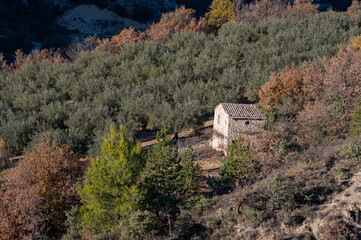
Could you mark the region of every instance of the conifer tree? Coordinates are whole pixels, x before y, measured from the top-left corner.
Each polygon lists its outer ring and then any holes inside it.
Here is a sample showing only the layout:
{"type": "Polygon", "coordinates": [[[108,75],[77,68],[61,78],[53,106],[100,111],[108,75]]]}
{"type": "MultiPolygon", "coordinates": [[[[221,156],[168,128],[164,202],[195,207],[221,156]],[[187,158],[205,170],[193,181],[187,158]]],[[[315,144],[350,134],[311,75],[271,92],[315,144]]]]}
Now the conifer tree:
{"type": "Polygon", "coordinates": [[[182,190],[183,180],[181,177],[182,167],[180,163],[180,159],[178,157],[178,150],[175,146],[175,144],[171,139],[167,129],[163,128],[159,133],[158,131],[156,138],[157,142],[153,146],[152,151],[149,153],[144,173],[143,174],[143,187],[146,192],[145,197],[145,205],[147,209],[154,212],[160,221],[167,221],[168,223],[170,235],[171,233],[171,222],[175,217],[179,210],[177,205],[180,201],[180,197],[182,190]]]}
{"type": "Polygon", "coordinates": [[[223,176],[229,179],[234,180],[237,185],[244,183],[248,179],[253,176],[254,172],[255,164],[250,154],[249,145],[247,145],[242,137],[240,137],[236,140],[231,143],[228,147],[227,155],[222,161],[225,171],[223,176]]]}
{"type": "Polygon", "coordinates": [[[147,196],[160,194],[174,199],[178,198],[181,187],[181,182],[180,175],[182,168],[180,164],[180,160],[178,157],[178,150],[173,141],[172,141],[167,129],[163,128],[159,133],[158,131],[156,138],[156,142],[153,146],[152,151],[149,153],[143,177],[143,184],[147,192],[147,196]]]}
{"type": "Polygon", "coordinates": [[[190,196],[195,194],[198,193],[199,189],[200,174],[199,170],[199,166],[194,164],[194,156],[192,147],[189,145],[187,150],[184,153],[182,157],[182,178],[184,186],[183,187],[185,196],[190,196]]]}
{"type": "Polygon", "coordinates": [[[139,174],[143,166],[143,161],[140,144],[127,140],[123,126],[117,131],[114,127],[110,127],[110,133],[105,139],[101,147],[101,156],[95,159],[92,159],[84,180],[84,185],[79,188],[79,194],[83,205],[80,209],[83,224],[88,227],[96,229],[107,230],[111,228],[120,218],[136,207],[141,195],[137,185],[139,174]]]}
{"type": "Polygon", "coordinates": [[[235,22],[235,8],[233,2],[229,0],[213,0],[213,1],[210,7],[210,10],[205,16],[208,21],[208,24],[213,27],[217,29],[219,29],[223,24],[231,22],[235,22]]]}

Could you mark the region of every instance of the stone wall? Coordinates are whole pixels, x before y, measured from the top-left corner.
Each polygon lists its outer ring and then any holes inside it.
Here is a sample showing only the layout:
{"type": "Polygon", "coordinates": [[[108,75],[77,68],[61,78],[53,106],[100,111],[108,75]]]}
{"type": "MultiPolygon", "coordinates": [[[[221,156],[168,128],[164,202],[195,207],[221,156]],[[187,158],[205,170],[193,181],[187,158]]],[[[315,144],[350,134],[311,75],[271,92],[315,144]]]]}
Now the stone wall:
{"type": "Polygon", "coordinates": [[[235,119],[230,119],[229,126],[228,143],[229,143],[233,140],[238,138],[241,135],[249,135],[259,133],[264,129],[265,123],[263,120],[255,120],[235,119]]]}

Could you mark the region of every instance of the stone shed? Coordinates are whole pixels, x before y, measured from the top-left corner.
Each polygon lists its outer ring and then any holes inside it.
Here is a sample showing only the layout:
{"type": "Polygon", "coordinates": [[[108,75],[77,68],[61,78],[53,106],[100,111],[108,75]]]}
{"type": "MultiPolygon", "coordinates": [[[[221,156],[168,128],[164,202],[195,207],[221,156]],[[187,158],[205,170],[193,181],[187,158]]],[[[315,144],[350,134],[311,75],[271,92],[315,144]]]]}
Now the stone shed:
{"type": "Polygon", "coordinates": [[[265,124],[264,117],[257,108],[256,104],[243,104],[225,103],[221,103],[215,107],[213,128],[214,130],[212,142],[212,146],[214,149],[224,151],[231,142],[236,139],[241,135],[247,135],[260,133],[264,128],[265,124]]]}

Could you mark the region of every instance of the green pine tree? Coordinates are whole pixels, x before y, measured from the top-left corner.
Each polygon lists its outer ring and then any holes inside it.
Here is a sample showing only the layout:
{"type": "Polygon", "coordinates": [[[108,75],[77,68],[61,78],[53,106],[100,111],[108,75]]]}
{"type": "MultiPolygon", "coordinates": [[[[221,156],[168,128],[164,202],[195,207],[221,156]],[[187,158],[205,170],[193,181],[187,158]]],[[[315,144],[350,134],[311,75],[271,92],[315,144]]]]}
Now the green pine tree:
{"type": "Polygon", "coordinates": [[[178,157],[178,150],[168,134],[168,130],[164,128],[164,129],[157,133],[156,140],[157,140],[148,156],[147,162],[143,176],[143,186],[145,193],[145,202],[144,204],[147,209],[155,213],[159,220],[164,222],[168,222],[169,230],[171,235],[171,223],[175,218],[176,215],[179,211],[178,205],[183,187],[183,180],[181,177],[182,167],[180,163],[180,159],[178,157]]]}
{"type": "Polygon", "coordinates": [[[94,229],[107,230],[117,223],[120,218],[128,214],[132,209],[136,208],[137,204],[141,198],[141,194],[137,186],[137,181],[140,173],[143,167],[143,161],[140,144],[139,143],[131,142],[126,138],[123,126],[117,131],[114,127],[110,127],[110,133],[105,139],[101,147],[101,156],[91,160],[90,165],[86,174],[82,187],[79,187],[79,194],[81,198],[82,205],[80,209],[83,224],[94,229]]]}
{"type": "Polygon", "coordinates": [[[361,98],[360,98],[357,103],[357,106],[352,118],[351,126],[351,130],[354,135],[359,136],[361,133],[361,98]]]}
{"type": "Polygon", "coordinates": [[[227,156],[222,160],[224,170],[223,177],[235,181],[236,184],[241,184],[245,181],[252,177],[254,173],[255,163],[251,157],[249,149],[249,145],[246,145],[243,138],[240,136],[237,140],[233,141],[231,145],[228,146],[227,156]]]}
{"type": "Polygon", "coordinates": [[[182,157],[182,175],[184,195],[188,197],[198,193],[199,189],[200,173],[198,164],[196,165],[195,166],[194,160],[194,156],[192,147],[189,145],[187,150],[184,153],[182,157]]]}

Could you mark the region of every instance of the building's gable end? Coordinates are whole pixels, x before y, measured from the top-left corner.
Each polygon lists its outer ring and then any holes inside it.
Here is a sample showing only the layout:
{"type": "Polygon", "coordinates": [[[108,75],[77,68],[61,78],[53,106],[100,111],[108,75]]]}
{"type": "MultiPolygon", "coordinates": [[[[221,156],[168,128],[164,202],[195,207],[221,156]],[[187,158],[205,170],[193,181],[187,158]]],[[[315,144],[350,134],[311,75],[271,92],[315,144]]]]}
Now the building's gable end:
{"type": "Polygon", "coordinates": [[[221,103],[215,108],[214,123],[214,130],[226,137],[228,134],[228,129],[229,117],[225,111],[221,103]]]}

